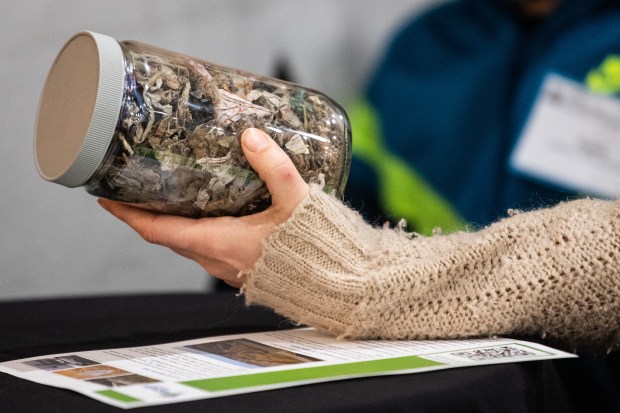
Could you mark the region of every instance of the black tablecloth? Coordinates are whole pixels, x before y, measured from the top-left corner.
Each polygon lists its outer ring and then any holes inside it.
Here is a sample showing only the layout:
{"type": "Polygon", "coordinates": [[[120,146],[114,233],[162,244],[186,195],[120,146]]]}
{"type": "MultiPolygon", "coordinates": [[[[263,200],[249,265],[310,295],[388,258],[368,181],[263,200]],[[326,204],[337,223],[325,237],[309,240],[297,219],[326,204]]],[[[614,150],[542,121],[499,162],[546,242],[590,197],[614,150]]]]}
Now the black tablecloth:
{"type": "MultiPolygon", "coordinates": [[[[571,411],[570,405],[575,399],[575,389],[561,375],[579,370],[579,361],[572,359],[516,363],[445,370],[419,374],[361,378],[175,404],[141,408],[136,411],[161,412],[326,412],[556,412],[571,411]]],[[[210,336],[295,327],[266,309],[245,306],[242,300],[231,293],[211,294],[192,294],[102,297],[6,302],[0,302],[0,361],[57,353],[155,344],[210,336]]],[[[37,384],[0,373],[0,412],[87,412],[91,413],[123,411],[74,392],[37,384]]]]}

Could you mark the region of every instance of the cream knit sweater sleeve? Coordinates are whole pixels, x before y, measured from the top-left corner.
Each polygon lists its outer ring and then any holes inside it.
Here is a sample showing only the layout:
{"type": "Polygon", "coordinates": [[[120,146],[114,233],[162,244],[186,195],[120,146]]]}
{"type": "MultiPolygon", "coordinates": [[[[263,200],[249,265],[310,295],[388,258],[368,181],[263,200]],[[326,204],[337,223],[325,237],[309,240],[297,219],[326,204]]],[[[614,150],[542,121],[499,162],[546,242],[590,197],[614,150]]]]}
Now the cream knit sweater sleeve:
{"type": "Polygon", "coordinates": [[[293,320],[346,338],[428,339],[520,334],[547,336],[574,346],[612,346],[620,344],[620,201],[583,200],[564,203],[552,208],[516,214],[477,232],[466,232],[428,237],[414,236],[398,229],[374,228],[336,199],[313,186],[308,196],[298,207],[289,220],[277,228],[265,242],[263,254],[249,274],[244,289],[247,303],[264,305],[293,320]]]}

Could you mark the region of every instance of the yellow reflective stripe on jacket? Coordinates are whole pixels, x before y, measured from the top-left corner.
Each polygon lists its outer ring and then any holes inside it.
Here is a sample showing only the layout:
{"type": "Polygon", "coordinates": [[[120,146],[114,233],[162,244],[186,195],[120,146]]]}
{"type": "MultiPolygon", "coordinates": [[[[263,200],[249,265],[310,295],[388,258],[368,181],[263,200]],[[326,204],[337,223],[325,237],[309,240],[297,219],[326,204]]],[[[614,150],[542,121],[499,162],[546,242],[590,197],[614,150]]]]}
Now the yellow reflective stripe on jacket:
{"type": "Polygon", "coordinates": [[[590,71],[585,78],[585,85],[591,90],[595,92],[607,94],[614,94],[620,92],[620,55],[608,55],[600,66],[590,71]]]}
{"type": "Polygon", "coordinates": [[[466,223],[444,198],[439,194],[418,174],[404,161],[386,148],[381,139],[378,118],[369,103],[362,101],[356,101],[347,111],[352,125],[353,143],[353,156],[357,156],[367,162],[376,172],[378,179],[379,201],[385,212],[397,219],[404,218],[412,229],[419,233],[428,235],[436,228],[440,228],[444,232],[452,232],[465,229],[466,223]]]}

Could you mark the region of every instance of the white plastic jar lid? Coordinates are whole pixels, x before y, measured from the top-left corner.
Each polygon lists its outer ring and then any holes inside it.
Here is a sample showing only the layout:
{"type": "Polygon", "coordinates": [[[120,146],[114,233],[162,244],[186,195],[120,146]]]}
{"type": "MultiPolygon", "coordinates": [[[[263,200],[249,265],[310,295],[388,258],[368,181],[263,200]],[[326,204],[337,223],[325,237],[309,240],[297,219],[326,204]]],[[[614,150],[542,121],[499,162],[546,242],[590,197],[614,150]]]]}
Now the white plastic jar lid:
{"type": "Polygon", "coordinates": [[[34,152],[36,165],[39,173],[45,180],[61,184],[68,187],[76,187],[85,184],[96,171],[103,160],[114,134],[122,104],[125,70],[123,53],[120,45],[114,38],[87,31],[83,31],[74,35],[64,46],[54,61],[44,85],[38,108],[34,138],[34,152]]]}

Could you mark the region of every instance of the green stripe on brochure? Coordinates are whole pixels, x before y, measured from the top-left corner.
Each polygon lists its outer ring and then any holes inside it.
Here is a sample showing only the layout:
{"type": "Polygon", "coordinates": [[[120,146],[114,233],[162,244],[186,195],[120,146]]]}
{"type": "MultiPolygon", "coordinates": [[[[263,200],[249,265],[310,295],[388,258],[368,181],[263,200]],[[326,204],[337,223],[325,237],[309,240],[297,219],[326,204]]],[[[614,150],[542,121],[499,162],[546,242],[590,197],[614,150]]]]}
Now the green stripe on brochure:
{"type": "Polygon", "coordinates": [[[113,390],[102,390],[95,393],[97,393],[115,400],[128,403],[134,402],[138,402],[141,400],[124,394],[113,390]]]}
{"type": "Polygon", "coordinates": [[[313,380],[327,378],[336,378],[340,376],[368,375],[376,373],[388,372],[438,366],[443,364],[416,356],[406,356],[395,358],[348,363],[344,364],[303,368],[226,377],[188,381],[181,383],[195,388],[212,392],[223,391],[258,386],[272,385],[290,382],[313,380]]]}

